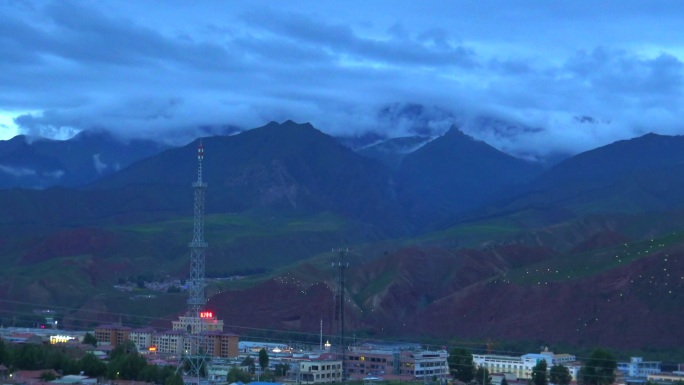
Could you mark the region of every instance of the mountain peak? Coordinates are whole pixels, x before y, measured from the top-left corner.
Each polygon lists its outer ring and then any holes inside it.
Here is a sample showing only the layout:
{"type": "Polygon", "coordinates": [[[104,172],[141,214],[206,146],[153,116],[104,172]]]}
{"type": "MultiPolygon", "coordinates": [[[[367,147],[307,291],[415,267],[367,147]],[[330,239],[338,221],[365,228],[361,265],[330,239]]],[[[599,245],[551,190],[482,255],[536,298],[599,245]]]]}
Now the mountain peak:
{"type": "Polygon", "coordinates": [[[444,135],[445,136],[452,137],[456,137],[467,138],[471,140],[475,140],[472,136],[468,135],[455,125],[452,125],[449,129],[444,135]]]}
{"type": "Polygon", "coordinates": [[[298,128],[313,129],[318,131],[312,124],[308,122],[302,123],[298,123],[292,120],[286,120],[281,123],[275,122],[277,121],[272,121],[265,125],[260,128],[266,129],[279,129],[298,128]]]}

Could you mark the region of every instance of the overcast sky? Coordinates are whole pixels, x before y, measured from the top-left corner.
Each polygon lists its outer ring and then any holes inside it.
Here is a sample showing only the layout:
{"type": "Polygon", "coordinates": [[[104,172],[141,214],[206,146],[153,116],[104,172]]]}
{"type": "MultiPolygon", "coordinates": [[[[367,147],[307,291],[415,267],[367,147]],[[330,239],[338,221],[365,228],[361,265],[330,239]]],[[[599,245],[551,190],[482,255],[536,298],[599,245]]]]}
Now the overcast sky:
{"type": "Polygon", "coordinates": [[[510,153],[534,157],[553,152],[576,152],[650,132],[684,135],[683,63],[684,59],[684,2],[678,1],[290,1],[38,1],[0,0],[0,140],[21,133],[64,139],[84,129],[107,129],[124,136],[162,138],[180,145],[199,135],[219,134],[231,127],[246,129],[277,121],[307,122],[332,135],[358,135],[370,131],[398,137],[418,132],[440,133],[455,123],[465,132],[510,153]]]}

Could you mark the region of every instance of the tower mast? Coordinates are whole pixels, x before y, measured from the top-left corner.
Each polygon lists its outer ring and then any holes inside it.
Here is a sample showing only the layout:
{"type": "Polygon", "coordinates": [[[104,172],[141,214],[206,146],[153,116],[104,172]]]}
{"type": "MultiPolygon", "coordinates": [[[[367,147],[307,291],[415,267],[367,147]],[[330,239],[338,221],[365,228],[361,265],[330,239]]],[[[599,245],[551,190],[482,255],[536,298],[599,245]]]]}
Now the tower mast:
{"type": "Polygon", "coordinates": [[[192,241],[188,244],[191,250],[190,269],[190,273],[188,287],[189,296],[187,302],[188,303],[187,316],[192,317],[199,317],[200,313],[204,308],[205,304],[205,254],[208,244],[204,240],[205,191],[207,186],[202,180],[202,164],[204,156],[204,150],[201,138],[197,150],[198,170],[197,181],[192,184],[194,188],[194,215],[193,236],[192,241]]]}
{"type": "Polygon", "coordinates": [[[338,249],[338,261],[332,263],[333,267],[336,267],[338,271],[337,282],[337,286],[335,292],[335,313],[334,317],[337,322],[338,342],[338,353],[342,362],[342,381],[346,381],[346,351],[347,349],[345,335],[345,271],[349,265],[344,259],[345,255],[348,251],[348,249],[338,249]]]}

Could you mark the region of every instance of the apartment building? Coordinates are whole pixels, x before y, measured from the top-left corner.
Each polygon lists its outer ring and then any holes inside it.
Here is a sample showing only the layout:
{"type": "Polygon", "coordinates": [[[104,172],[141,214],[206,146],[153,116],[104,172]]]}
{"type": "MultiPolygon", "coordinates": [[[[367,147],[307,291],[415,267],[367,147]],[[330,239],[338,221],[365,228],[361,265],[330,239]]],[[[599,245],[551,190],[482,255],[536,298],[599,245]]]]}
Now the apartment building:
{"type": "Polygon", "coordinates": [[[94,331],[94,336],[99,344],[107,344],[116,346],[121,344],[126,341],[129,340],[129,336],[132,329],[129,327],[118,325],[101,325],[96,327],[94,331]]]}
{"type": "Polygon", "coordinates": [[[305,360],[299,361],[297,366],[298,370],[294,375],[298,375],[298,381],[302,384],[315,384],[341,382],[342,380],[342,360],[326,359],[315,359],[311,360],[305,360]]]}
{"type": "Polygon", "coordinates": [[[369,376],[389,376],[408,380],[434,376],[443,377],[448,376],[447,352],[443,350],[437,351],[430,351],[415,349],[396,349],[390,348],[380,349],[374,348],[354,347],[346,353],[346,370],[348,378],[363,378],[369,376]]]}

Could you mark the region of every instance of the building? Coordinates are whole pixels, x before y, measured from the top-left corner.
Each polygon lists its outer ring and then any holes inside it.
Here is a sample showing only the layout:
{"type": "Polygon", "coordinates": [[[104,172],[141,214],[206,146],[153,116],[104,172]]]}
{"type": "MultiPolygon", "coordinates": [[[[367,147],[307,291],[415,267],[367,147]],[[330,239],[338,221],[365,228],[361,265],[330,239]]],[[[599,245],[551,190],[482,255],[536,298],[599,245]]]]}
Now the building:
{"type": "Polygon", "coordinates": [[[230,358],[234,358],[238,356],[238,335],[231,333],[226,333],[219,331],[211,331],[195,334],[190,334],[181,330],[174,330],[158,331],[148,328],[132,330],[129,336],[139,352],[145,352],[175,355],[179,356],[192,351],[193,343],[197,343],[209,357],[230,358]]]}
{"type": "Polygon", "coordinates": [[[216,331],[223,331],[223,321],[217,319],[213,312],[207,311],[201,311],[199,317],[191,316],[180,316],[177,321],[172,321],[172,329],[185,331],[191,333],[198,333],[216,331]]]}
{"type": "MultiPolygon", "coordinates": [[[[182,355],[185,350],[185,341],[186,333],[176,330],[168,330],[156,333],[155,333],[150,336],[152,344],[144,349],[148,351],[154,351],[158,353],[165,353],[177,355],[182,355]]],[[[139,346],[138,351],[143,351],[139,346]]]]}
{"type": "Polygon", "coordinates": [[[554,365],[562,365],[568,368],[572,377],[576,378],[581,366],[576,360],[575,355],[565,354],[555,354],[547,349],[539,353],[530,353],[520,356],[514,356],[487,354],[473,354],[473,361],[478,367],[482,366],[492,373],[514,374],[517,379],[527,379],[531,378],[532,370],[537,363],[542,360],[546,361],[548,369],[554,365]]]}
{"type": "Polygon", "coordinates": [[[70,385],[68,384],[78,385],[76,384],[85,385],[93,385],[97,384],[97,379],[82,375],[66,375],[58,379],[49,382],[52,384],[65,384],[70,385]]]}
{"type": "Polygon", "coordinates": [[[301,361],[298,363],[299,379],[299,383],[304,384],[311,384],[328,383],[341,382],[342,378],[342,360],[326,359],[319,359],[317,360],[311,360],[301,361]]]}
{"type": "Polygon", "coordinates": [[[643,361],[643,357],[631,357],[630,362],[617,362],[617,369],[625,375],[625,376],[635,378],[646,378],[650,374],[659,374],[661,371],[660,367],[661,363],[660,361],[643,361]]]}
{"type": "Polygon", "coordinates": [[[233,358],[238,357],[238,347],[239,339],[238,335],[230,333],[226,333],[218,331],[209,331],[204,334],[204,348],[208,355],[212,357],[229,358],[233,358]]]}
{"type": "Polygon", "coordinates": [[[99,345],[100,344],[107,344],[116,346],[121,344],[126,341],[129,340],[129,336],[132,329],[129,327],[118,325],[101,325],[96,327],[94,331],[94,335],[99,345]]]}
{"type": "Polygon", "coordinates": [[[31,328],[9,327],[0,327],[0,337],[10,342],[24,342],[35,336],[39,336],[43,341],[48,341],[52,344],[72,342],[81,342],[83,339],[86,333],[85,331],[71,331],[55,329],[31,328]]]}
{"type": "Polygon", "coordinates": [[[138,329],[134,329],[130,332],[129,336],[129,340],[134,343],[138,351],[141,352],[148,351],[150,347],[157,345],[153,342],[153,336],[158,332],[152,328],[140,328],[138,329]]]}
{"type": "Polygon", "coordinates": [[[299,353],[289,353],[285,355],[278,357],[276,361],[290,365],[290,370],[288,373],[289,380],[301,384],[317,384],[342,382],[342,376],[343,372],[342,365],[342,360],[335,358],[335,354],[327,353],[313,353],[309,354],[299,353]]]}
{"type": "Polygon", "coordinates": [[[240,353],[258,353],[262,349],[266,349],[269,353],[283,353],[285,354],[292,353],[292,348],[288,344],[280,343],[263,342],[245,341],[239,341],[238,348],[240,353]]]}
{"type": "Polygon", "coordinates": [[[673,383],[684,382],[684,371],[673,371],[675,372],[668,373],[648,374],[647,377],[648,382],[663,383],[673,383]]]}
{"type": "Polygon", "coordinates": [[[448,375],[447,352],[443,350],[435,351],[429,351],[418,349],[400,349],[389,347],[382,349],[375,347],[354,347],[345,353],[346,363],[346,374],[348,378],[354,378],[358,379],[372,376],[393,378],[409,380],[435,376],[444,377],[448,375]]]}

